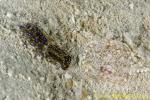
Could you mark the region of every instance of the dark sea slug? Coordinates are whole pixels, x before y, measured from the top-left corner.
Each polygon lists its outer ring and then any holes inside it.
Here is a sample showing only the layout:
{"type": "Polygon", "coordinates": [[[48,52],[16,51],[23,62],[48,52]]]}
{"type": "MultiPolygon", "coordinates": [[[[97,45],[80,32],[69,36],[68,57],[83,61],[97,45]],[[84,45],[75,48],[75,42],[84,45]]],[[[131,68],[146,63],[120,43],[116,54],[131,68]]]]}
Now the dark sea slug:
{"type": "Polygon", "coordinates": [[[31,23],[27,23],[23,25],[20,25],[20,29],[23,33],[24,36],[28,38],[27,39],[31,45],[32,44],[35,48],[39,49],[40,52],[45,51],[45,57],[48,58],[46,57],[50,58],[49,57],[60,63],[62,65],[62,69],[66,70],[70,65],[71,63],[71,56],[65,51],[67,50],[64,50],[58,46],[55,42],[55,41],[50,40],[49,41],[50,37],[48,37],[44,31],[36,24],[31,23]]]}

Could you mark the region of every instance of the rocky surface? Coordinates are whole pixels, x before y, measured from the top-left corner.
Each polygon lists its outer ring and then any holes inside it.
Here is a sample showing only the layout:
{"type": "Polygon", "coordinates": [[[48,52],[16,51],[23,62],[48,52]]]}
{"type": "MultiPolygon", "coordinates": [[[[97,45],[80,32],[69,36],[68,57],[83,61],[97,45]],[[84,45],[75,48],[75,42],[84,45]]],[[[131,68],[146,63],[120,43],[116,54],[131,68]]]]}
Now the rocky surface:
{"type": "Polygon", "coordinates": [[[133,99],[140,100],[150,98],[150,89],[149,85],[150,81],[150,18],[150,0],[0,0],[0,100],[100,100],[106,100],[117,99],[121,100],[125,98],[128,100],[133,99]],[[62,70],[60,63],[52,64],[40,55],[36,54],[33,47],[27,43],[25,44],[18,26],[24,23],[29,23],[38,23],[48,35],[52,35],[62,48],[67,48],[73,57],[72,63],[68,70],[62,70]]]}

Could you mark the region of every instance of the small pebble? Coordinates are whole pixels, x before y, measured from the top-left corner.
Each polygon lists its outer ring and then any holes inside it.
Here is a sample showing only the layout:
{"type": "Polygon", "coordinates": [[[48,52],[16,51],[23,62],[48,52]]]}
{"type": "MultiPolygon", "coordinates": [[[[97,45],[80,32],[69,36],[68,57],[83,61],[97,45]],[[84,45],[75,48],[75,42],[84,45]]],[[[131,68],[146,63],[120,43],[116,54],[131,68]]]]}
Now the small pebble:
{"type": "Polygon", "coordinates": [[[46,100],[50,100],[50,98],[46,98],[46,100]]]}
{"type": "Polygon", "coordinates": [[[31,79],[31,77],[28,77],[29,82],[31,79]]]}
{"type": "Polygon", "coordinates": [[[93,97],[89,96],[88,95],[87,100],[92,100],[92,98],[93,97]]]}
{"type": "Polygon", "coordinates": [[[44,81],[46,79],[44,77],[40,77],[40,81],[44,81]]]}
{"type": "Polygon", "coordinates": [[[132,11],[134,7],[134,4],[132,2],[130,5],[129,3],[129,7],[132,11]]]}
{"type": "Polygon", "coordinates": [[[8,12],[7,12],[6,16],[9,18],[10,18],[14,15],[12,13],[8,12]]]}
{"type": "Polygon", "coordinates": [[[71,16],[71,20],[75,25],[75,20],[74,16],[71,16]]]}
{"type": "Polygon", "coordinates": [[[0,61],[0,62],[1,67],[4,63],[3,61],[0,61]]]}
{"type": "Polygon", "coordinates": [[[66,79],[71,79],[72,77],[70,74],[66,73],[65,76],[66,79]]]}
{"type": "Polygon", "coordinates": [[[12,70],[8,70],[8,73],[7,73],[9,77],[12,77],[13,71],[12,70]]]}

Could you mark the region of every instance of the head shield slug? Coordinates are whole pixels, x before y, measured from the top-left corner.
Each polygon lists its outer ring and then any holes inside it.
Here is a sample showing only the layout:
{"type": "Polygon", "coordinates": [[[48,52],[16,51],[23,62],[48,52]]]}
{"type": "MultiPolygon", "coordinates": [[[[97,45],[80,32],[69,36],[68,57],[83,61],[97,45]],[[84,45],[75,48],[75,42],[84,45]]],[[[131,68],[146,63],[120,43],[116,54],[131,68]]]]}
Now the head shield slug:
{"type": "Polygon", "coordinates": [[[25,34],[23,35],[26,36],[28,41],[29,41],[29,43],[33,44],[33,47],[34,45],[37,49],[41,49],[39,51],[43,52],[41,51],[45,52],[45,57],[49,57],[60,63],[62,65],[62,69],[67,70],[70,65],[71,61],[71,57],[66,51],[59,47],[55,41],[49,40],[51,39],[50,35],[49,38],[41,28],[38,28],[40,27],[36,24],[29,23],[22,25],[20,27],[21,31],[25,34]]]}

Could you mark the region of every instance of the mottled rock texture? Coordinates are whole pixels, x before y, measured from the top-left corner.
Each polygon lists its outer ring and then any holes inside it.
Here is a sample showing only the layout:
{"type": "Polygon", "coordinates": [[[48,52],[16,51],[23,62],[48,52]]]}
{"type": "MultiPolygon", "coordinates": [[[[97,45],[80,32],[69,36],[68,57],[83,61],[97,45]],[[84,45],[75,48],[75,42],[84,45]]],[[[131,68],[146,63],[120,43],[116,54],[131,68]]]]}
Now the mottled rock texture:
{"type": "Polygon", "coordinates": [[[0,100],[106,100],[117,99],[121,100],[125,98],[129,100],[133,98],[141,100],[149,97],[146,96],[150,95],[150,20],[150,0],[0,0],[0,100]],[[32,23],[38,23],[41,28],[49,35],[55,37],[52,39],[56,40],[60,47],[67,49],[69,53],[74,57],[68,70],[62,70],[60,63],[52,63],[48,61],[43,57],[34,51],[34,48],[28,43],[24,43],[21,31],[19,30],[19,26],[27,22],[32,23]]]}

